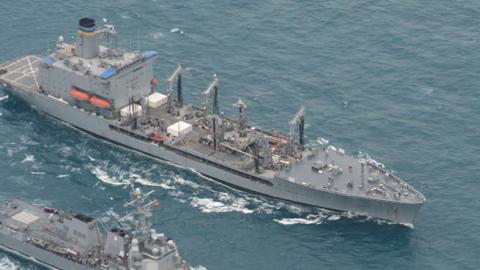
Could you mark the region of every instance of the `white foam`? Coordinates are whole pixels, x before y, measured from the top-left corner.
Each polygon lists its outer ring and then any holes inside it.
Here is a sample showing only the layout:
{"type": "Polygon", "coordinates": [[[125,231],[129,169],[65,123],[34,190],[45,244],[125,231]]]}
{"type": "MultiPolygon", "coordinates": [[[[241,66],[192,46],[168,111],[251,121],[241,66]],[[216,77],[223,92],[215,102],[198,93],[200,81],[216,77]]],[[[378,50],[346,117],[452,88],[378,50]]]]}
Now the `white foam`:
{"type": "Polygon", "coordinates": [[[202,186],[196,183],[189,180],[183,178],[179,176],[175,176],[173,179],[175,183],[182,185],[189,186],[195,189],[203,188],[202,187],[202,186]]]}
{"type": "Polygon", "coordinates": [[[61,174],[56,176],[58,177],[56,178],[65,178],[71,175],[69,174],[61,174]]]}
{"type": "Polygon", "coordinates": [[[140,184],[144,186],[159,187],[163,187],[161,183],[160,184],[158,183],[153,182],[147,179],[141,178],[137,178],[133,181],[140,184]]]}
{"type": "Polygon", "coordinates": [[[26,135],[20,135],[19,138],[22,144],[31,145],[37,145],[39,144],[26,135]]]}
{"type": "Polygon", "coordinates": [[[47,174],[45,172],[37,171],[31,171],[30,173],[33,175],[42,175],[47,174]]]}
{"type": "Polygon", "coordinates": [[[249,201],[258,206],[257,206],[255,211],[258,212],[262,212],[268,214],[273,214],[282,207],[278,205],[279,204],[274,205],[256,198],[249,198],[249,201]]]}
{"type": "Polygon", "coordinates": [[[122,217],[117,213],[115,212],[113,208],[111,208],[106,211],[106,212],[101,218],[100,216],[100,221],[104,223],[108,223],[110,220],[114,220],[116,221],[120,219],[122,217]]]}
{"type": "Polygon", "coordinates": [[[151,33],[150,35],[153,39],[157,40],[164,37],[164,34],[160,32],[153,32],[155,33],[151,33]]]}
{"type": "Polygon", "coordinates": [[[105,164],[102,166],[91,166],[90,170],[97,178],[104,183],[116,186],[127,186],[134,182],[140,184],[144,186],[155,187],[160,187],[167,190],[173,190],[177,188],[174,186],[170,185],[171,181],[161,182],[156,182],[142,176],[131,171],[116,170],[116,176],[108,175],[110,174],[106,172],[109,171],[106,167],[109,167],[105,164]]]}
{"type": "Polygon", "coordinates": [[[415,228],[413,227],[415,226],[411,223],[401,223],[399,224],[407,227],[411,229],[415,228]]]}
{"type": "Polygon", "coordinates": [[[169,31],[172,33],[175,33],[180,31],[180,29],[178,28],[173,28],[169,31]]]}
{"type": "Polygon", "coordinates": [[[31,162],[35,161],[34,155],[25,155],[25,158],[20,162],[22,163],[31,162]]]}
{"type": "Polygon", "coordinates": [[[5,96],[0,97],[0,101],[7,100],[9,97],[9,95],[5,95],[5,96]]]}
{"type": "Polygon", "coordinates": [[[274,219],[274,221],[283,225],[287,225],[306,224],[321,224],[325,219],[325,215],[321,214],[310,214],[303,218],[288,218],[278,219],[274,219]]]}
{"type": "Polygon", "coordinates": [[[311,212],[307,210],[306,209],[299,205],[289,204],[283,204],[285,209],[291,213],[300,214],[308,212],[311,212]]]}
{"type": "Polygon", "coordinates": [[[61,153],[65,156],[67,157],[71,155],[72,151],[72,148],[67,146],[65,146],[61,148],[61,153]]]}
{"type": "Polygon", "coordinates": [[[216,201],[210,198],[203,198],[193,197],[190,203],[193,207],[199,208],[203,213],[217,213],[234,212],[238,212],[246,214],[250,214],[254,212],[254,211],[247,208],[244,206],[248,203],[243,199],[239,198],[235,199],[229,204],[224,203],[219,201],[216,201]]]}
{"type": "Polygon", "coordinates": [[[7,257],[6,256],[2,256],[1,258],[0,256],[0,269],[5,270],[15,270],[20,269],[18,265],[17,265],[7,257]]]}
{"type": "Polygon", "coordinates": [[[160,187],[166,190],[175,190],[176,188],[177,187],[171,186],[170,185],[166,183],[162,183],[161,182],[160,187]]]}
{"type": "Polygon", "coordinates": [[[193,270],[209,270],[205,267],[200,265],[199,266],[193,267],[190,268],[193,270]]]}
{"type": "Polygon", "coordinates": [[[330,221],[335,221],[340,219],[342,217],[339,215],[330,215],[327,219],[330,221]]]}
{"type": "Polygon", "coordinates": [[[187,201],[183,199],[180,199],[179,197],[184,195],[185,193],[177,189],[173,190],[171,190],[167,193],[171,196],[176,198],[175,199],[181,200],[180,201],[185,203],[187,201]]]}
{"type": "Polygon", "coordinates": [[[427,95],[431,95],[434,91],[434,89],[429,87],[422,87],[421,90],[423,92],[427,95]]]}
{"type": "Polygon", "coordinates": [[[98,179],[103,182],[109,184],[116,186],[126,185],[130,184],[130,181],[126,180],[121,180],[115,177],[112,177],[107,174],[107,172],[106,172],[99,167],[97,166],[98,167],[94,167],[91,171],[97,178],[98,179]]]}

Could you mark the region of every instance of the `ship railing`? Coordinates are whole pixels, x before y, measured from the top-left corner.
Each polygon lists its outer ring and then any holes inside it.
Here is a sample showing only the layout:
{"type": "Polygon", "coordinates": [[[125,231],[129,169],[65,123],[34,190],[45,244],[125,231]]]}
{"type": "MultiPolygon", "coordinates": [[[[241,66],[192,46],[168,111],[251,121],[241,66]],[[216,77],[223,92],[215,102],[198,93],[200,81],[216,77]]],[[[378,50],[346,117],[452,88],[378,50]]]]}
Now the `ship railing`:
{"type": "Polygon", "coordinates": [[[396,184],[404,188],[417,199],[420,200],[424,200],[424,197],[412,187],[391,171],[379,166],[377,164],[370,162],[366,162],[374,168],[380,171],[383,175],[388,175],[390,179],[394,181],[395,183],[396,184]]]}

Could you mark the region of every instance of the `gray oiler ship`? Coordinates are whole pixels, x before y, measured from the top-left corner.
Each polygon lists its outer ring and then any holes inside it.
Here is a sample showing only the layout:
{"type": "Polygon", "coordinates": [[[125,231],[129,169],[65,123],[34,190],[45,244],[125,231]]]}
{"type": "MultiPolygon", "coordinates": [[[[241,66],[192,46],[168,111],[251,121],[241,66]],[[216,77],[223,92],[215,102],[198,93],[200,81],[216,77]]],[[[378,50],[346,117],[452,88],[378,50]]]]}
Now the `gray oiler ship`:
{"type": "Polygon", "coordinates": [[[288,123],[290,133],[283,135],[274,130],[263,130],[248,124],[246,118],[246,105],[240,98],[234,105],[238,110],[238,117],[230,118],[222,114],[218,103],[219,81],[216,75],[203,93],[203,104],[199,107],[184,102],[182,83],[183,68],[179,65],[167,80],[165,91],[157,91],[158,82],[153,73],[153,61],[159,56],[156,51],[125,51],[113,46],[117,33],[115,27],[104,19],[104,24],[97,28],[94,19],[84,18],[79,21],[77,40],[74,44],[67,44],[60,35],[53,53],[45,57],[30,55],[13,60],[0,66],[0,82],[6,85],[8,91],[32,105],[38,110],[93,135],[152,157],[191,168],[212,179],[243,190],[301,204],[364,215],[412,226],[414,218],[425,199],[423,195],[372,159],[347,155],[343,149],[334,147],[322,139],[317,146],[306,145],[304,134],[305,112],[303,107],[288,123]]]}
{"type": "Polygon", "coordinates": [[[135,228],[129,231],[119,228],[113,228],[104,233],[100,229],[98,222],[91,217],[81,214],[76,214],[56,209],[33,204],[17,199],[7,200],[0,203],[0,248],[34,261],[50,268],[66,270],[191,270],[190,266],[181,258],[177,250],[175,242],[151,228],[151,207],[159,204],[158,200],[146,201],[152,192],[144,193],[138,188],[131,191],[131,201],[124,206],[134,208],[123,220],[130,217],[135,220],[135,228]]]}

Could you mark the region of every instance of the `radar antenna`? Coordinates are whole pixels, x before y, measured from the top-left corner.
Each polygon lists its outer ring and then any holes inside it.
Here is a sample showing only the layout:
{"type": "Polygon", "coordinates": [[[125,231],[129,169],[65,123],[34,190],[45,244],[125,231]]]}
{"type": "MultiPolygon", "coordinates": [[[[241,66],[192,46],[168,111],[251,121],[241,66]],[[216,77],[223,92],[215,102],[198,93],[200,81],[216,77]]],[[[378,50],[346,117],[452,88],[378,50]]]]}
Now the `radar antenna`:
{"type": "Polygon", "coordinates": [[[117,33],[117,32],[114,25],[110,23],[109,24],[107,18],[103,18],[102,20],[104,24],[102,26],[97,32],[102,39],[104,38],[107,40],[108,48],[107,54],[110,59],[113,55],[113,42],[112,38],[116,37],[117,33]]]}
{"type": "Polygon", "coordinates": [[[130,207],[134,208],[134,210],[119,220],[124,220],[128,217],[132,216],[136,216],[135,221],[135,236],[145,237],[149,234],[152,225],[150,220],[152,216],[151,206],[159,206],[161,202],[157,200],[153,200],[147,203],[146,202],[147,200],[154,191],[154,190],[150,191],[146,193],[143,193],[140,188],[134,188],[132,184],[132,189],[130,193],[131,201],[125,204],[124,203],[124,207],[130,207]]]}

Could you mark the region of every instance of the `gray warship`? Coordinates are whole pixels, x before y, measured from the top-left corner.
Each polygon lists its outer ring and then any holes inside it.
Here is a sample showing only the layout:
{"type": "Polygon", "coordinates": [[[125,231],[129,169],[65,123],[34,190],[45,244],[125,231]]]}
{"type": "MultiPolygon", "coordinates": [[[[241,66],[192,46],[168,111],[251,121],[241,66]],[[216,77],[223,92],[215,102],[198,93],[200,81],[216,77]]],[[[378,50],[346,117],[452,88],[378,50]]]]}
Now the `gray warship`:
{"type": "Polygon", "coordinates": [[[63,211],[58,209],[33,204],[17,199],[13,199],[0,202],[0,248],[36,262],[49,268],[67,270],[191,270],[190,266],[180,257],[174,241],[168,238],[162,233],[157,233],[151,226],[152,206],[160,205],[158,200],[147,201],[152,192],[144,193],[138,188],[132,189],[131,194],[131,201],[123,206],[133,208],[128,214],[119,220],[134,219],[134,229],[116,228],[106,229],[106,225],[87,215],[63,211]]]}
{"type": "Polygon", "coordinates": [[[323,139],[314,144],[307,144],[304,136],[305,108],[301,108],[286,125],[289,134],[282,134],[275,130],[266,130],[247,124],[246,103],[240,99],[232,105],[238,109],[238,115],[234,117],[224,116],[218,104],[219,80],[215,74],[213,80],[202,93],[203,101],[200,107],[184,102],[182,83],[184,79],[184,69],[180,64],[166,81],[166,87],[162,90],[153,72],[153,62],[160,54],[155,51],[126,51],[114,46],[117,35],[116,27],[105,20],[101,26],[97,27],[94,19],[84,18],[79,21],[76,41],[70,45],[60,35],[52,53],[46,56],[29,55],[12,60],[0,66],[0,80],[11,94],[24,100],[40,111],[100,138],[142,153],[148,156],[190,168],[212,179],[242,190],[300,204],[363,215],[411,226],[419,209],[425,201],[424,196],[379,163],[365,155],[361,157],[348,155],[344,149],[333,146],[323,139]]]}

